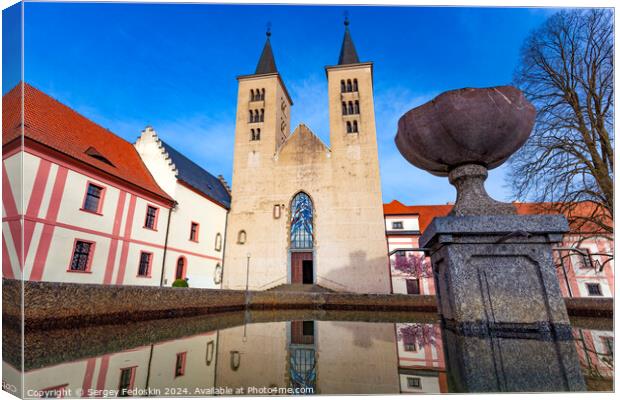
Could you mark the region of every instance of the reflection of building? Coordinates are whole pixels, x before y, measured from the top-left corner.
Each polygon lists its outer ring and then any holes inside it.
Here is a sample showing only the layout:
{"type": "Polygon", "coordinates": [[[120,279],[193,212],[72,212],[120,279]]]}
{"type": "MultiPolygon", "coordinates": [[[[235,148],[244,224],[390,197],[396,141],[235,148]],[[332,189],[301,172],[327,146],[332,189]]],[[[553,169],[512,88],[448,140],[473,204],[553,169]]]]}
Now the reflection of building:
{"type": "Polygon", "coordinates": [[[407,324],[395,324],[398,358],[398,369],[400,384],[400,392],[405,393],[447,393],[447,380],[444,359],[441,333],[438,324],[409,323],[407,324]]]}
{"type": "Polygon", "coordinates": [[[577,352],[585,380],[589,390],[612,390],[614,373],[614,335],[613,331],[594,330],[578,328],[573,328],[573,336],[575,340],[577,352]]]}
{"type": "MultiPolygon", "coordinates": [[[[25,397],[96,397],[145,396],[147,387],[151,389],[150,395],[182,397],[195,394],[196,389],[210,388],[214,387],[217,346],[217,332],[213,331],[185,338],[177,339],[105,355],[78,360],[26,371],[23,375],[24,379],[25,397]]],[[[20,371],[8,363],[3,361],[3,379],[9,382],[19,382],[20,371]]]]}
{"type": "MultiPolygon", "coordinates": [[[[216,385],[229,387],[233,389],[253,387],[274,390],[290,388],[313,388],[312,393],[327,394],[398,393],[398,379],[394,332],[394,324],[354,322],[307,321],[252,324],[218,331],[218,357],[216,385]]],[[[283,394],[288,392],[271,392],[283,394]]]]}
{"type": "MultiPolygon", "coordinates": [[[[564,236],[564,241],[555,251],[558,276],[563,295],[567,297],[613,297],[614,281],[613,265],[610,261],[613,255],[614,243],[608,237],[586,232],[571,225],[572,232],[564,236]]],[[[407,249],[418,248],[418,239],[434,217],[446,216],[451,211],[452,205],[407,206],[395,200],[384,205],[385,226],[389,251],[392,252],[398,249],[407,249]]],[[[422,252],[411,252],[395,253],[390,257],[393,292],[398,293],[422,294],[435,295],[434,282],[431,274],[418,275],[407,273],[396,267],[399,256],[421,256],[422,252]]],[[[531,214],[542,213],[535,203],[515,203],[518,214],[531,214]]],[[[425,260],[430,264],[430,258],[425,260]]]]}
{"type": "Polygon", "coordinates": [[[373,99],[372,63],[359,61],[347,28],[338,65],[326,67],[330,121],[330,147],[326,146],[307,126],[301,125],[290,135],[290,111],[292,102],[275,64],[269,36],[254,74],[239,77],[232,188],[233,195],[228,223],[223,288],[242,289],[246,286],[246,270],[249,256],[249,288],[261,290],[287,283],[313,283],[338,291],[389,293],[389,275],[385,239],[382,227],[381,192],[378,164],[373,99]]]}
{"type": "Polygon", "coordinates": [[[219,280],[217,265],[221,263],[226,210],[229,196],[224,184],[168,146],[160,143],[152,130],[146,129],[137,145],[140,153],[128,142],[29,85],[24,83],[23,98],[20,84],[3,97],[3,277],[40,281],[53,281],[83,283],[147,285],[170,285],[175,276],[189,277],[191,286],[216,287],[219,280]],[[24,102],[23,126],[21,122],[22,98],[24,102]],[[161,268],[165,259],[165,277],[161,268]]]}

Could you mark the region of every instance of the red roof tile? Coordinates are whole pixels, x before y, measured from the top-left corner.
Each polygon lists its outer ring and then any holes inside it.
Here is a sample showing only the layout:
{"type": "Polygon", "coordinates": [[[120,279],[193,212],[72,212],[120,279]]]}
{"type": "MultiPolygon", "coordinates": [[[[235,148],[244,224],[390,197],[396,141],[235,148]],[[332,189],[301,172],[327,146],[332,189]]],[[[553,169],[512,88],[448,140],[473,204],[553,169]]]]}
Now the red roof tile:
{"type": "MultiPolygon", "coordinates": [[[[443,217],[448,215],[454,204],[440,205],[419,205],[407,206],[393,199],[392,203],[384,204],[384,215],[418,215],[418,220],[420,232],[423,232],[435,217],[443,217]]],[[[548,207],[549,203],[526,203],[514,202],[517,209],[517,213],[521,215],[540,214],[558,214],[548,207]]],[[[574,214],[586,216],[593,210],[592,205],[587,203],[579,203],[574,214]]],[[[578,226],[574,222],[570,227],[573,232],[593,232],[598,229],[591,224],[588,226],[578,226]]]]}
{"type": "MultiPolygon", "coordinates": [[[[157,184],[132,144],[81,115],[75,111],[28,84],[24,84],[24,135],[28,138],[114,176],[171,202],[173,201],[157,184]],[[102,160],[100,156],[110,161],[111,165],[102,160]]],[[[3,146],[21,135],[21,83],[4,96],[2,100],[3,114],[2,128],[3,132],[3,146]]]]}

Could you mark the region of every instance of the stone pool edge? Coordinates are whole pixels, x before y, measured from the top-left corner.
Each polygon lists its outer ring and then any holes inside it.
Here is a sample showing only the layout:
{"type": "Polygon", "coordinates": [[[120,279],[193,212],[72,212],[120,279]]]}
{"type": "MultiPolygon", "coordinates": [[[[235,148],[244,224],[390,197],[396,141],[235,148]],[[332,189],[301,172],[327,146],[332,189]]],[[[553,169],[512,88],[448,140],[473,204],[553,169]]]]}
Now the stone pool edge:
{"type": "MultiPolygon", "coordinates": [[[[14,300],[19,299],[22,286],[25,304],[23,319],[26,330],[45,329],[128,322],[246,310],[310,309],[331,310],[394,311],[437,312],[435,296],[391,294],[323,293],[272,291],[246,291],[212,289],[101,285],[52,282],[37,282],[3,279],[2,289],[3,322],[14,327],[20,326],[22,319],[20,303],[14,300]]],[[[613,316],[613,299],[572,298],[565,299],[569,315],[607,318],[613,316]]]]}

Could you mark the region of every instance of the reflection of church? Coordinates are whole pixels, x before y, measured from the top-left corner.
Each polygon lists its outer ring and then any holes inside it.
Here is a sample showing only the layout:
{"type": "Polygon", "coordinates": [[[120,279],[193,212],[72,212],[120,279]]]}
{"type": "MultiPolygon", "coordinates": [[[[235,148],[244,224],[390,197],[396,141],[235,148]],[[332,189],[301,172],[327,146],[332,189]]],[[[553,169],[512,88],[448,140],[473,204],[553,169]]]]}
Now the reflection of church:
{"type": "Polygon", "coordinates": [[[347,25],[337,66],[327,66],[330,146],[325,145],[306,125],[300,125],[290,134],[290,111],[292,101],[276,66],[269,35],[254,74],[238,77],[238,95],[232,187],[232,202],[227,226],[223,288],[242,289],[264,290],[284,284],[314,284],[337,291],[384,293],[390,292],[389,269],[384,231],[373,100],[373,63],[359,61],[347,25]]]}

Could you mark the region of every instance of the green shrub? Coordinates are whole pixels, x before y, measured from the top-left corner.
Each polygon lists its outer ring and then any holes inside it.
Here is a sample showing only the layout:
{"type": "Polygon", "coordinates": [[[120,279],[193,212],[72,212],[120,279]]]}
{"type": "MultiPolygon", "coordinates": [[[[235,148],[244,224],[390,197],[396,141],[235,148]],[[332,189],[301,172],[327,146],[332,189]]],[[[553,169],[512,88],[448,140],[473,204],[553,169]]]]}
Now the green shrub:
{"type": "Polygon", "coordinates": [[[187,280],[183,279],[177,279],[173,282],[172,287],[189,287],[187,280]]]}

